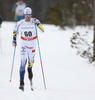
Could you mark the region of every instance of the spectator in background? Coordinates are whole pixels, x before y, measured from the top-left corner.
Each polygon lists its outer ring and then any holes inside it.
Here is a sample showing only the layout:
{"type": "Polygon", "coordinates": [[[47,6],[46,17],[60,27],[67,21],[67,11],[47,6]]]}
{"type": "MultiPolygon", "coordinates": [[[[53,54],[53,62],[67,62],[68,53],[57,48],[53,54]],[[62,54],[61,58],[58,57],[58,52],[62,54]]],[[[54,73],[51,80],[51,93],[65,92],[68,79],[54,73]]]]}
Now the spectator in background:
{"type": "Polygon", "coordinates": [[[1,29],[2,20],[1,13],[0,16],[0,27],[1,29]]]}
{"type": "Polygon", "coordinates": [[[17,0],[19,1],[15,3],[13,7],[12,12],[15,12],[15,18],[16,22],[21,21],[19,20],[24,19],[24,13],[23,12],[24,10],[27,6],[25,2],[22,1],[24,0],[17,0]]]}

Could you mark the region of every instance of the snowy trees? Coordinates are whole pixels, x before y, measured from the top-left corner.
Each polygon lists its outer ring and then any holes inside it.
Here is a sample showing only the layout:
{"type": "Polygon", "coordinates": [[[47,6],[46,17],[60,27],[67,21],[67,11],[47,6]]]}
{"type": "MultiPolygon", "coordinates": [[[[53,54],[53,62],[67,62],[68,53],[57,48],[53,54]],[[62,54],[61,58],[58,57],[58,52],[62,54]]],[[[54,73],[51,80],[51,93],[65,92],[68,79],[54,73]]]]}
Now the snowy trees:
{"type": "MultiPolygon", "coordinates": [[[[88,24],[92,24],[93,23],[92,19],[93,15],[93,0],[38,0],[40,1],[36,0],[24,0],[24,2],[26,2],[28,6],[32,8],[33,10],[33,16],[37,17],[39,19],[44,23],[51,23],[56,25],[57,24],[61,26],[67,25],[72,26],[78,24],[78,25],[80,24],[84,25],[88,24]],[[54,12],[51,11],[53,10],[51,9],[54,9],[54,12]],[[53,14],[54,13],[54,15],[57,14],[55,15],[57,16],[53,16],[53,14]]],[[[8,1],[0,0],[0,13],[2,14],[3,20],[12,21],[14,18],[14,14],[13,16],[12,10],[13,4],[18,0],[11,0],[13,1],[7,0],[8,1]]]]}
{"type": "Polygon", "coordinates": [[[77,55],[79,55],[84,58],[88,58],[90,63],[93,61],[93,44],[92,46],[93,41],[92,43],[88,41],[88,36],[89,38],[88,34],[90,33],[87,32],[83,34],[82,34],[78,32],[75,33],[74,32],[71,38],[70,37],[71,47],[77,49],[77,55]]]}
{"type": "Polygon", "coordinates": [[[87,0],[83,0],[79,1],[81,0],[74,1],[76,0],[70,1],[72,0],[68,0],[66,1],[65,1],[63,6],[60,5],[62,4],[57,4],[49,8],[48,11],[49,19],[48,17],[47,23],[51,24],[60,25],[61,27],[68,26],[72,27],[76,25],[86,25],[84,26],[88,25],[92,25],[93,23],[93,7],[92,2],[90,2],[87,0]]]}

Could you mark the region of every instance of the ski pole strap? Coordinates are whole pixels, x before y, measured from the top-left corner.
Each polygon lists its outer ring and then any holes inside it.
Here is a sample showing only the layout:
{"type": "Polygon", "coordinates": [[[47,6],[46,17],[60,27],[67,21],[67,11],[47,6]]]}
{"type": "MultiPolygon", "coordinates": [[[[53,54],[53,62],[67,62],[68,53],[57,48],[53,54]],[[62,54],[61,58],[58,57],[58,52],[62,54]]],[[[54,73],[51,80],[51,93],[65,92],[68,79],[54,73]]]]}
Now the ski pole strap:
{"type": "Polygon", "coordinates": [[[37,26],[44,32],[44,29],[38,22],[37,26]]]}

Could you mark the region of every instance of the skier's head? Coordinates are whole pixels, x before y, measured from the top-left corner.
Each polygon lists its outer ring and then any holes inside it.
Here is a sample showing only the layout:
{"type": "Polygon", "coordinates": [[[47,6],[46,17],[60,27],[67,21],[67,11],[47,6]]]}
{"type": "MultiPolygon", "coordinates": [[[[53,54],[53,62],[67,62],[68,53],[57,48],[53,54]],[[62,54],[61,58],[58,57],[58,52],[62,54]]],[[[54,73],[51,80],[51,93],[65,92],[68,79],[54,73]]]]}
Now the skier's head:
{"type": "Polygon", "coordinates": [[[24,13],[25,21],[30,21],[32,14],[32,9],[30,7],[26,7],[24,10],[24,13]]]}
{"type": "Polygon", "coordinates": [[[19,4],[22,5],[23,1],[24,0],[18,0],[19,4]]]}
{"type": "Polygon", "coordinates": [[[30,7],[26,7],[24,10],[24,14],[32,14],[32,9],[30,7]]]}

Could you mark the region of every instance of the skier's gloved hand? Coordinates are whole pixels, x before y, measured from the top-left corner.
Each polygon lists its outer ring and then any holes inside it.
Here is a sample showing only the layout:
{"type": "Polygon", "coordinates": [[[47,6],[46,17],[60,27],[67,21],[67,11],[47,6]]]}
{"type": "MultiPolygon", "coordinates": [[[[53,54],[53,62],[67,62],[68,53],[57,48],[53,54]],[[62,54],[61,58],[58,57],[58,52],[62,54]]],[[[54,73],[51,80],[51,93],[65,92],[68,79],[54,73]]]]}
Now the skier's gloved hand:
{"type": "Polygon", "coordinates": [[[14,39],[12,42],[13,47],[16,47],[17,45],[16,41],[14,39]]]}
{"type": "Polygon", "coordinates": [[[1,25],[0,23],[0,27],[1,29],[1,25]]]}
{"type": "Polygon", "coordinates": [[[38,26],[40,23],[40,21],[38,19],[34,18],[33,22],[38,26]]]}

